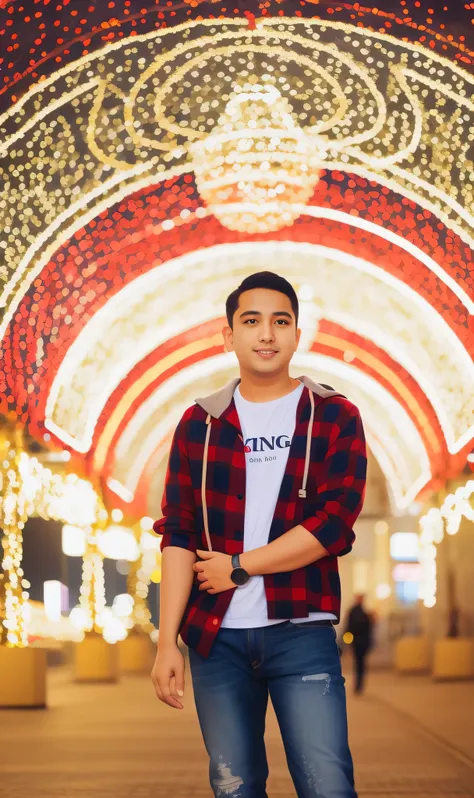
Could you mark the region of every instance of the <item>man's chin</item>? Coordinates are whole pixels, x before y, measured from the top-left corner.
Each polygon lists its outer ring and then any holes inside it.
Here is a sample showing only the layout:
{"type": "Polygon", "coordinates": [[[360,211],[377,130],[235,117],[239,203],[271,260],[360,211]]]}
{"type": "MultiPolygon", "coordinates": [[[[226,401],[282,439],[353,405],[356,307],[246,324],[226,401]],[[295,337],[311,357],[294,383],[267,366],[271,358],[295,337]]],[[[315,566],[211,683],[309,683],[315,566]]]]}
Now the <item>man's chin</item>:
{"type": "Polygon", "coordinates": [[[258,362],[253,361],[249,366],[249,371],[250,371],[256,374],[265,375],[277,375],[284,371],[284,365],[280,362],[278,362],[274,359],[267,361],[261,361],[258,358],[258,362]]]}

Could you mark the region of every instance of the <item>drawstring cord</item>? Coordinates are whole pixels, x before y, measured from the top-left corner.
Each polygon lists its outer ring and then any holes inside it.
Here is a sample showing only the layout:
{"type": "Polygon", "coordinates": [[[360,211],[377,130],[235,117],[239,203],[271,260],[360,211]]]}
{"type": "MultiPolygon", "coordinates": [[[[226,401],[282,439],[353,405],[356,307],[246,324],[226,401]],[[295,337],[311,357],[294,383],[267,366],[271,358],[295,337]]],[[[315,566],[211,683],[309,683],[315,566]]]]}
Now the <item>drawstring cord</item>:
{"type": "Polygon", "coordinates": [[[208,413],[206,420],[207,427],[203,459],[202,482],[201,488],[202,502],[204,524],[205,534],[209,551],[212,551],[212,547],[209,530],[206,496],[206,481],[207,473],[208,451],[211,428],[211,415],[208,413]]]}
{"type": "Polygon", "coordinates": [[[309,469],[311,445],[314,416],[314,399],[312,391],[310,389],[309,395],[311,406],[310,420],[308,426],[306,448],[305,463],[303,479],[301,488],[298,492],[298,496],[305,499],[307,494],[306,490],[307,480],[309,469]]]}

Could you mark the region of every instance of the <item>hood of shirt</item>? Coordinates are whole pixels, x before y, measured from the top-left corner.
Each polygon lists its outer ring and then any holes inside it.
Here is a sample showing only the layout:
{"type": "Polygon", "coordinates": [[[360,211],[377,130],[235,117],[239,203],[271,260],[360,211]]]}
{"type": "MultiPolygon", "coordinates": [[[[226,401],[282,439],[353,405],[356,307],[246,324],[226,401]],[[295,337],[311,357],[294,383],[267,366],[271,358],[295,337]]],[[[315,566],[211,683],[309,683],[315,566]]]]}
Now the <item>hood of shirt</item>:
{"type": "MultiPolygon", "coordinates": [[[[240,378],[235,378],[222,388],[215,392],[203,398],[196,398],[195,402],[214,418],[219,418],[231,403],[236,387],[241,382],[240,378]]],[[[315,382],[308,377],[303,375],[297,378],[306,387],[315,394],[323,398],[334,396],[341,396],[341,393],[324,384],[320,384],[315,382]]]]}

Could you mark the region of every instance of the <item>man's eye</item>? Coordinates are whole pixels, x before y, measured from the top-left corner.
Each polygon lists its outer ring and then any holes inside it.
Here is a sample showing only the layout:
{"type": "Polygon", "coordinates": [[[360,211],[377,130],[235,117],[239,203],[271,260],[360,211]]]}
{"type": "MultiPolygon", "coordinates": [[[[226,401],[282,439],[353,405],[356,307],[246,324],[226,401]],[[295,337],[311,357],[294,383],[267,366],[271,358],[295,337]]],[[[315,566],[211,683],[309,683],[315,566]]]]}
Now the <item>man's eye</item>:
{"type": "MultiPolygon", "coordinates": [[[[283,319],[280,319],[276,320],[276,323],[281,326],[288,326],[289,322],[287,320],[283,319]]],[[[255,319],[248,319],[243,323],[246,324],[255,323],[258,321],[255,319]]]]}

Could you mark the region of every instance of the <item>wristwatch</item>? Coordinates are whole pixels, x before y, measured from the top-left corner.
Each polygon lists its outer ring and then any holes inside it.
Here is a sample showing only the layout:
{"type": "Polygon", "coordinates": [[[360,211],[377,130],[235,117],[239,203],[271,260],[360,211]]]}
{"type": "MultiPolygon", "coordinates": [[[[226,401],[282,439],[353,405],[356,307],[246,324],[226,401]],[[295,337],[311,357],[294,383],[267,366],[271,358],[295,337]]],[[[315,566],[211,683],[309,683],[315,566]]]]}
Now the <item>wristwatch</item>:
{"type": "Polygon", "coordinates": [[[240,554],[233,554],[231,559],[233,570],[231,573],[231,581],[238,586],[242,586],[246,584],[249,580],[250,576],[246,570],[240,565],[240,554]]]}

